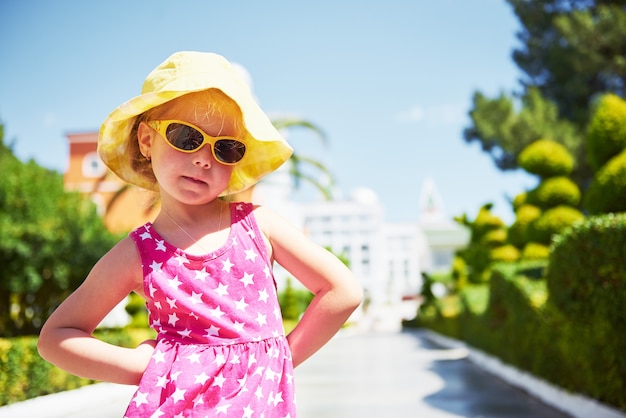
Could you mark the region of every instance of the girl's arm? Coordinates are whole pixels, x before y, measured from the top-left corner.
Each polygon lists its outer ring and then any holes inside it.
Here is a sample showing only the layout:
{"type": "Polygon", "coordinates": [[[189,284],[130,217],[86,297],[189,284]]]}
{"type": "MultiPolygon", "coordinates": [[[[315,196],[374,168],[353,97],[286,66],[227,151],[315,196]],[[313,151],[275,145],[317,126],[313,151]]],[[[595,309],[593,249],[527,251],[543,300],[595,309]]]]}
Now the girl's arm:
{"type": "Polygon", "coordinates": [[[137,384],[146,368],[153,350],[154,342],[148,341],[133,349],[119,347],[101,341],[93,337],[92,333],[105,316],[124,298],[133,290],[143,296],[141,263],[140,258],[132,239],[127,237],[121,241],[98,261],[82,285],[55,310],[42,328],[38,344],[39,353],[46,360],[75,375],[92,379],[125,384],[137,384]]]}
{"type": "Polygon", "coordinates": [[[362,289],[350,270],[334,255],[310,240],[300,231],[266,208],[258,207],[254,212],[271,245],[274,259],[315,295],[299,323],[287,337],[291,349],[294,367],[306,360],[332,338],[358,306],[362,298],[362,289]]]}

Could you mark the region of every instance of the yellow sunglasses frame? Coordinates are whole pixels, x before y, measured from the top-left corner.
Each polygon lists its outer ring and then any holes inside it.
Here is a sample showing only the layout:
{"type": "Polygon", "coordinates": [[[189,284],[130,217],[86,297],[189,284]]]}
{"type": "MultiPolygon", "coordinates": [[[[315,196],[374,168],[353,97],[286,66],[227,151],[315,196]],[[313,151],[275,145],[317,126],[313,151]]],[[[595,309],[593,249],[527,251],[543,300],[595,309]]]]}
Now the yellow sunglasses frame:
{"type": "Polygon", "coordinates": [[[208,134],[198,127],[190,123],[179,120],[154,120],[146,122],[148,125],[162,136],[166,143],[174,149],[181,152],[190,154],[198,151],[207,144],[211,144],[211,151],[215,159],[220,163],[226,165],[237,165],[245,156],[246,150],[246,144],[242,141],[234,137],[228,136],[221,136],[215,137],[208,134]],[[190,150],[182,149],[175,146],[167,137],[167,128],[174,123],[183,125],[191,128],[199,132],[203,136],[203,141],[197,148],[190,150]],[[235,162],[226,162],[217,156],[215,150],[215,143],[221,140],[234,141],[242,145],[244,150],[242,158],[235,162]]]}

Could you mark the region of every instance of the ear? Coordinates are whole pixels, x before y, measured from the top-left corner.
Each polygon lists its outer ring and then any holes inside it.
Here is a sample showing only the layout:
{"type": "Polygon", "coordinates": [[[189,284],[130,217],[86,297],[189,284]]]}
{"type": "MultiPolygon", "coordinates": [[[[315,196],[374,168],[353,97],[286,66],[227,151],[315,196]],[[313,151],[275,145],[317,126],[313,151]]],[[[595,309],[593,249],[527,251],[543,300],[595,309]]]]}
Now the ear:
{"type": "Polygon", "coordinates": [[[141,154],[145,156],[148,159],[150,159],[151,153],[151,149],[154,138],[154,130],[150,127],[144,122],[140,122],[137,131],[137,138],[141,154]]]}

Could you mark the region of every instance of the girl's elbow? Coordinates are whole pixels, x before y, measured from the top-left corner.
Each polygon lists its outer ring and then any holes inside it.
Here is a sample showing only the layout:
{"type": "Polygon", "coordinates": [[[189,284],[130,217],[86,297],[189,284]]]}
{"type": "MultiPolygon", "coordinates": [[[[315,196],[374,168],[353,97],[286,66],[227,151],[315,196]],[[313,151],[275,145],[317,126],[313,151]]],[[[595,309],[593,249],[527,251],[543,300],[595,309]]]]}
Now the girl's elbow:
{"type": "Polygon", "coordinates": [[[355,279],[352,284],[345,291],[345,302],[349,309],[354,310],[362,303],[363,297],[363,292],[362,288],[358,282],[355,279]]]}

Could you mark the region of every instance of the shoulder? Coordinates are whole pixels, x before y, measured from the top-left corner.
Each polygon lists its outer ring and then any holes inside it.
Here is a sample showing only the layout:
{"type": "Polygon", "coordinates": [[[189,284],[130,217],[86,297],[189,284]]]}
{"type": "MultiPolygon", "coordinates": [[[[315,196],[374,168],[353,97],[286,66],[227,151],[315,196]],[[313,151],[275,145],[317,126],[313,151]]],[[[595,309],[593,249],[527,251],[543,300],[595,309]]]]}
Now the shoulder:
{"type": "Polygon", "coordinates": [[[133,290],[143,293],[143,279],[141,258],[134,240],[129,235],[120,241],[107,252],[96,264],[93,269],[92,274],[101,277],[108,277],[111,282],[117,281],[125,287],[129,287],[133,290]]]}

